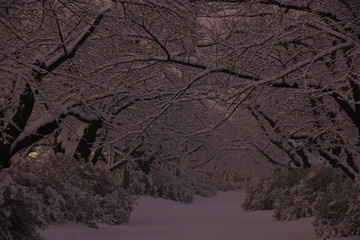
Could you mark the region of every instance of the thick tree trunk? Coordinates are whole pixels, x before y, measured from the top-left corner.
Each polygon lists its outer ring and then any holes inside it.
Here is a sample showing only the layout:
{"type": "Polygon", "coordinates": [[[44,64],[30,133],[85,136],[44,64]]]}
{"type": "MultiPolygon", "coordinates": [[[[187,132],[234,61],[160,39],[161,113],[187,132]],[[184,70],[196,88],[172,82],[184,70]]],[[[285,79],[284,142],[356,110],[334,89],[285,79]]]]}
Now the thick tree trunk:
{"type": "Polygon", "coordinates": [[[62,142],[58,140],[59,134],[60,136],[61,128],[60,130],[56,130],[54,134],[54,138],[55,142],[53,149],[53,150],[55,154],[59,153],[64,154],[65,152],[65,150],[62,145],[62,142]]]}
{"type": "Polygon", "coordinates": [[[123,173],[123,185],[124,189],[128,189],[128,188],[130,185],[130,172],[127,166],[128,165],[125,165],[123,173]]]}
{"type": "Polygon", "coordinates": [[[301,150],[297,150],[296,152],[299,157],[300,155],[300,157],[302,161],[302,166],[304,169],[308,169],[311,168],[311,165],[308,159],[308,157],[305,153],[303,149],[299,149],[301,150]]]}
{"type": "Polygon", "coordinates": [[[11,165],[11,160],[10,151],[11,145],[7,144],[4,144],[4,142],[0,142],[0,170],[5,168],[9,168],[11,165]]]}
{"type": "Polygon", "coordinates": [[[84,130],[84,132],[78,144],[78,145],[74,154],[74,158],[78,160],[83,160],[86,162],[88,162],[90,158],[92,150],[92,148],[96,140],[98,129],[99,131],[102,126],[102,122],[100,121],[96,121],[98,122],[90,123],[84,130]]]}
{"type": "MultiPolygon", "coordinates": [[[[99,140],[101,147],[97,148],[95,151],[94,155],[91,160],[91,161],[95,166],[99,159],[101,159],[105,162],[109,161],[108,160],[104,155],[103,151],[104,147],[104,145],[107,135],[107,131],[103,131],[105,132],[101,133],[101,136],[99,140]]],[[[111,149],[111,147],[108,151],[108,157],[111,158],[111,153],[112,155],[111,149]]]]}
{"type": "Polygon", "coordinates": [[[13,154],[11,153],[12,149],[12,145],[19,136],[24,129],[32,112],[34,105],[35,101],[34,94],[29,84],[25,82],[23,91],[20,95],[18,102],[18,106],[12,110],[16,113],[8,112],[1,112],[0,115],[3,118],[8,120],[10,122],[0,122],[0,127],[5,127],[0,133],[0,170],[4,168],[9,168],[11,165],[11,158],[13,154]]]}

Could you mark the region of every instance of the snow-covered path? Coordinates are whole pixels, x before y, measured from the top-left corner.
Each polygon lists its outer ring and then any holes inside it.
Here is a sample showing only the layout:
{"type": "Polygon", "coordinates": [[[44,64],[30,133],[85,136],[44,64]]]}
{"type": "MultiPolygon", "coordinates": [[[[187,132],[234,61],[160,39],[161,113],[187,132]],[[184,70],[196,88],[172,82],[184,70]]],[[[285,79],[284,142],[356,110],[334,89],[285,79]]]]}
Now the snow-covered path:
{"type": "MultiPolygon", "coordinates": [[[[161,199],[156,199],[149,197],[140,197],[139,204],[134,211],[128,224],[117,226],[100,225],[100,229],[91,229],[84,225],[73,223],[57,226],[52,226],[41,234],[43,240],[68,240],[73,239],[80,240],[84,239],[91,240],[204,240],[308,240],[313,239],[312,228],[310,219],[305,219],[289,222],[277,222],[272,219],[270,211],[244,212],[240,206],[245,195],[245,191],[232,191],[228,192],[219,192],[215,198],[210,198],[196,197],[194,203],[188,205],[172,201],[161,199]]],[[[355,238],[349,238],[345,240],[355,240],[355,238]]]]}

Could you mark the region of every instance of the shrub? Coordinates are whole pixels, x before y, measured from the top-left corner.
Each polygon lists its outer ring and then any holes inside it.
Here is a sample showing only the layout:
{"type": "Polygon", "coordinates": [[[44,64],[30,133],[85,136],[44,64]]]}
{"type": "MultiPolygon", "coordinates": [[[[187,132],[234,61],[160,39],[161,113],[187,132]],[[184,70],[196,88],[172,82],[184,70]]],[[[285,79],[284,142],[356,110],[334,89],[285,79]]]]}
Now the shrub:
{"type": "Polygon", "coordinates": [[[140,171],[132,172],[132,183],[130,187],[132,192],[139,195],[149,195],[155,197],[161,197],[163,198],[186,203],[190,203],[193,202],[193,192],[188,188],[188,184],[182,179],[165,172],[163,171],[153,170],[148,176],[140,171]]]}
{"type": "Polygon", "coordinates": [[[322,196],[326,195],[328,188],[332,183],[344,181],[345,178],[341,172],[333,168],[326,166],[319,165],[308,171],[302,175],[303,179],[301,179],[296,185],[289,187],[287,195],[282,194],[278,195],[274,209],[274,217],[278,220],[293,220],[301,218],[314,216],[318,203],[318,199],[322,196]]]}
{"type": "Polygon", "coordinates": [[[300,170],[291,173],[283,170],[265,179],[260,180],[248,189],[248,194],[242,206],[246,210],[274,210],[274,217],[278,220],[292,220],[307,217],[314,216],[315,220],[313,224],[315,228],[315,234],[320,237],[330,237],[360,235],[360,179],[354,182],[342,174],[339,170],[326,166],[318,166],[306,171],[300,170]]]}
{"type": "Polygon", "coordinates": [[[1,227],[0,236],[6,236],[1,239],[39,239],[36,231],[38,227],[44,228],[50,223],[62,223],[66,221],[77,221],[93,225],[97,222],[103,222],[111,224],[119,224],[127,221],[130,215],[135,199],[132,197],[121,188],[120,181],[115,175],[107,171],[95,168],[88,164],[81,163],[75,160],[51,157],[47,160],[26,162],[13,167],[9,170],[1,171],[1,176],[0,193],[3,193],[0,199],[0,213],[1,227]]]}
{"type": "Polygon", "coordinates": [[[245,210],[255,211],[253,210],[270,210],[274,209],[278,204],[275,202],[281,198],[282,201],[286,201],[286,196],[288,196],[291,188],[299,183],[305,173],[301,170],[296,170],[290,171],[286,169],[278,169],[275,174],[269,177],[257,180],[254,184],[250,186],[247,190],[248,193],[242,205],[245,210]]]}
{"type": "Polygon", "coordinates": [[[193,195],[196,194],[201,196],[210,197],[216,195],[216,188],[207,183],[203,175],[194,173],[195,172],[188,172],[191,170],[183,170],[180,176],[177,176],[170,171],[163,170],[157,169],[152,169],[149,175],[147,175],[140,171],[136,171],[131,173],[132,184],[131,185],[132,193],[139,195],[143,194],[148,195],[155,197],[161,197],[163,198],[186,203],[190,203],[193,202],[193,195]]]}
{"type": "Polygon", "coordinates": [[[43,226],[43,221],[42,216],[37,213],[41,206],[40,202],[42,197],[37,193],[33,193],[30,188],[17,184],[5,170],[4,170],[0,172],[0,235],[1,239],[8,240],[17,239],[15,240],[36,239],[39,237],[36,226],[43,226]]]}
{"type": "Polygon", "coordinates": [[[360,191],[359,178],[355,183],[347,179],[341,182],[334,182],[330,184],[326,192],[319,197],[317,202],[314,225],[316,235],[325,237],[340,236],[347,236],[360,235],[360,191]]]}

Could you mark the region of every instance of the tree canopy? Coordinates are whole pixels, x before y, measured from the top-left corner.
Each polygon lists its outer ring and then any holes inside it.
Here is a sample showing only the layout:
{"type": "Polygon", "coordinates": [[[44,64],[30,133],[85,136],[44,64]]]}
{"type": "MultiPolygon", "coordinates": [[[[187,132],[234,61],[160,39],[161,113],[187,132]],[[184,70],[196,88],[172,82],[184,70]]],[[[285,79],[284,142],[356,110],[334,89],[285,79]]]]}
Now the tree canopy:
{"type": "MultiPolygon", "coordinates": [[[[1,169],[9,167],[14,156],[25,152],[37,145],[45,145],[57,152],[95,163],[102,158],[114,169],[146,144],[146,154],[167,161],[174,159],[190,162],[195,152],[214,141],[215,136],[228,135],[218,140],[231,146],[235,144],[249,147],[275,166],[309,168],[320,161],[341,169],[352,179],[359,174],[360,134],[360,84],[359,79],[360,3],[348,0],[306,1],[278,0],[186,1],[123,0],[107,1],[5,1],[0,6],[1,53],[0,136],[1,169]],[[224,134],[222,126],[234,118],[240,124],[248,123],[251,128],[244,132],[224,134]],[[117,157],[110,160],[103,155],[104,149],[111,149],[117,157]]],[[[216,150],[210,148],[201,152],[206,159],[212,159],[207,154],[216,154],[216,150]]]]}

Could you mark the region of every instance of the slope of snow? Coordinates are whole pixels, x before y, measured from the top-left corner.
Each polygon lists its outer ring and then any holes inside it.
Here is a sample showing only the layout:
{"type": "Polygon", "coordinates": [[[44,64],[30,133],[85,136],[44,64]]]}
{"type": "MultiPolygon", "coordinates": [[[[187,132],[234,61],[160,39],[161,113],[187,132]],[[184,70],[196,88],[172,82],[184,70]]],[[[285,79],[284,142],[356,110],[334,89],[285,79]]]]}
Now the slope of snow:
{"type": "MultiPolygon", "coordinates": [[[[99,225],[99,229],[89,228],[85,225],[74,223],[52,226],[46,230],[41,232],[42,240],[61,240],[65,239],[88,240],[115,240],[119,239],[130,240],[309,240],[314,239],[311,223],[311,219],[305,219],[289,222],[278,222],[273,220],[271,211],[244,212],[240,206],[245,195],[245,191],[231,191],[229,192],[219,192],[217,196],[213,198],[196,197],[194,203],[188,205],[172,201],[161,199],[156,199],[149,197],[140,197],[138,205],[132,215],[129,223],[117,226],[99,225]]],[[[355,240],[360,238],[344,238],[344,240],[355,240]]]]}

